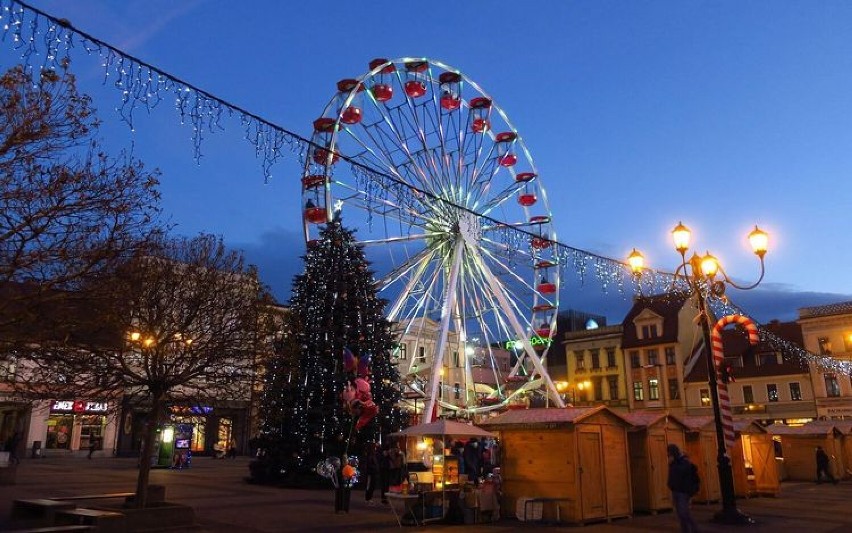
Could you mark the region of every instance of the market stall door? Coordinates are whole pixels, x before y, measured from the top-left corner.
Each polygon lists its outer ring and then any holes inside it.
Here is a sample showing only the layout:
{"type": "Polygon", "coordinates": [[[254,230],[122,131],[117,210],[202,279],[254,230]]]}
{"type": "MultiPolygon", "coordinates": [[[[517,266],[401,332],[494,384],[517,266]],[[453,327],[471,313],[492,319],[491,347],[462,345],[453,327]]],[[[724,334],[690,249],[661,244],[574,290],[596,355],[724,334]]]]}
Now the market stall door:
{"type": "Polygon", "coordinates": [[[751,451],[752,455],[755,490],[761,494],[766,494],[779,495],[780,489],[778,470],[776,464],[775,449],[771,439],[763,439],[751,438],[751,451]]]}
{"type": "Polygon", "coordinates": [[[667,486],[668,469],[667,442],[665,435],[649,435],[649,450],[650,458],[653,494],[651,495],[652,509],[662,509],[672,507],[671,494],[667,486]]]}
{"type": "Polygon", "coordinates": [[[602,458],[601,460],[602,449],[600,433],[594,432],[580,432],[578,436],[579,442],[579,459],[581,479],[580,487],[582,506],[582,521],[606,517],[605,494],[602,458]]]}

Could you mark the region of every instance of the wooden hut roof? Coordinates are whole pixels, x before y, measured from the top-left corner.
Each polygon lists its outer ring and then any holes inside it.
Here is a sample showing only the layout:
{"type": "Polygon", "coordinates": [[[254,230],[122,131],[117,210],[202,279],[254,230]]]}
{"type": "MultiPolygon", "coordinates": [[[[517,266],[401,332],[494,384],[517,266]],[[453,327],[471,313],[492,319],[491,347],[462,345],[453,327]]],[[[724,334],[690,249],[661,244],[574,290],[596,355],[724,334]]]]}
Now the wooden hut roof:
{"type": "Polygon", "coordinates": [[[753,421],[743,420],[734,420],[734,428],[735,432],[740,433],[767,433],[768,431],[764,427],[757,423],[753,421]]]}
{"type": "Polygon", "coordinates": [[[561,409],[557,408],[541,408],[509,410],[497,416],[483,421],[478,425],[487,428],[507,427],[525,425],[531,426],[552,424],[559,425],[567,425],[580,423],[585,419],[599,413],[604,412],[619,420],[626,425],[631,425],[623,416],[609,409],[605,405],[595,407],[569,407],[561,409]]]}
{"type": "Polygon", "coordinates": [[[621,416],[636,428],[646,428],[665,420],[669,420],[673,421],[678,425],[688,428],[684,422],[682,422],[680,418],[664,412],[631,412],[633,413],[622,414],[621,416]]]}
{"type": "Polygon", "coordinates": [[[714,418],[711,416],[686,416],[679,418],[690,430],[697,431],[709,425],[714,423],[714,418]]]}
{"type": "Polygon", "coordinates": [[[809,426],[805,425],[801,426],[790,426],[782,424],[774,424],[767,427],[766,430],[773,435],[799,435],[822,436],[826,436],[836,431],[836,428],[832,425],[826,425],[822,426],[814,425],[809,426]]]}
{"type": "Polygon", "coordinates": [[[852,420],[819,420],[806,423],[803,427],[815,427],[813,428],[831,427],[835,428],[841,433],[845,435],[852,435],[852,420]]]}

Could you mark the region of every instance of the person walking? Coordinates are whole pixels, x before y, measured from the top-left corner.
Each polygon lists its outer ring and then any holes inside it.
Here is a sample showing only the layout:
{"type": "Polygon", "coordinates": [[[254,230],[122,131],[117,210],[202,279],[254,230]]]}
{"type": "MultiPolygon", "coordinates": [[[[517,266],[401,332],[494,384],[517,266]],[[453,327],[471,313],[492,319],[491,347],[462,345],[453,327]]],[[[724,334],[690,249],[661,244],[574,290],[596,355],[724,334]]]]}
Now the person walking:
{"type": "Polygon", "coordinates": [[[89,443],[87,459],[91,460],[93,453],[97,450],[98,446],[98,437],[93,435],[89,438],[89,443]]]}
{"type": "MultiPolygon", "coordinates": [[[[376,443],[370,442],[367,446],[364,458],[363,465],[364,473],[366,477],[365,496],[365,501],[370,505],[374,504],[372,498],[377,485],[381,486],[379,479],[380,473],[378,449],[376,443]]],[[[384,498],[384,494],[382,494],[382,499],[384,498]]]]}
{"type": "Polygon", "coordinates": [[[668,444],[667,452],[669,463],[667,487],[671,490],[673,505],[680,524],[681,533],[693,533],[699,530],[690,510],[690,500],[698,491],[700,484],[697,468],[675,444],[668,444]]]}
{"type": "Polygon", "coordinates": [[[465,446],[463,453],[465,467],[468,478],[475,486],[479,486],[479,480],[482,463],[481,458],[481,451],[479,448],[479,441],[474,437],[472,437],[465,446]]]}
{"type": "Polygon", "coordinates": [[[7,441],[6,445],[6,449],[9,453],[9,462],[16,465],[20,463],[20,460],[18,454],[18,448],[22,439],[22,434],[20,431],[16,431],[11,435],[7,441]]]}
{"type": "Polygon", "coordinates": [[[381,504],[388,504],[389,502],[386,496],[390,489],[391,475],[391,465],[389,453],[389,447],[386,442],[382,447],[380,454],[377,452],[377,458],[379,469],[379,473],[378,480],[380,484],[381,496],[381,504]]]}
{"type": "Polygon", "coordinates": [[[821,446],[817,446],[816,449],[816,482],[818,483],[822,483],[823,473],[827,479],[834,484],[838,482],[831,472],[829,456],[821,446]]]}

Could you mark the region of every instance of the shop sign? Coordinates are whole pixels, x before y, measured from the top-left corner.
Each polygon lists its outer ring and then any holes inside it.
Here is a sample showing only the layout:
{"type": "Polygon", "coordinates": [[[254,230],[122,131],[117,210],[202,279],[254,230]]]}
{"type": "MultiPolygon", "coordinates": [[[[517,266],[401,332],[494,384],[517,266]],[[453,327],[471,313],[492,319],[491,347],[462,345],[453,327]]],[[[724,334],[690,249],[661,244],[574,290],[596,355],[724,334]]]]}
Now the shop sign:
{"type": "MultiPolygon", "coordinates": [[[[531,346],[549,346],[553,343],[553,339],[537,336],[533,336],[529,339],[531,346]]],[[[510,340],[505,342],[505,349],[510,350],[519,349],[523,348],[523,340],[510,340]]]]}
{"type": "Polygon", "coordinates": [[[852,416],[852,406],[836,406],[834,407],[818,407],[818,416],[834,417],[837,416],[852,416]]]}
{"type": "Polygon", "coordinates": [[[65,400],[56,400],[51,408],[51,412],[66,413],[89,414],[95,414],[106,413],[108,410],[108,403],[106,402],[83,401],[65,400]]]}
{"type": "Polygon", "coordinates": [[[170,409],[173,414],[194,415],[207,415],[213,413],[213,407],[207,406],[171,406],[170,409]]]}

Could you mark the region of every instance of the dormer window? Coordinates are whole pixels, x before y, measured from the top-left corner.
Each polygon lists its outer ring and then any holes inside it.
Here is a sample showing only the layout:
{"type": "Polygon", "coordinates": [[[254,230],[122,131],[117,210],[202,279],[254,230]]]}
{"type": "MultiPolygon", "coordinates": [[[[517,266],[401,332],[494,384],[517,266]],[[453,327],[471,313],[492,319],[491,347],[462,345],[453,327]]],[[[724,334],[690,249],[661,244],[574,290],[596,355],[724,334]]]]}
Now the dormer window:
{"type": "Polygon", "coordinates": [[[644,309],[633,321],[636,331],[636,335],[639,340],[645,340],[654,339],[660,337],[662,331],[663,317],[655,313],[649,309],[644,309]]]}
{"type": "Polygon", "coordinates": [[[641,339],[650,339],[658,336],[657,324],[651,324],[649,325],[644,325],[641,327],[642,333],[641,339]]]}

